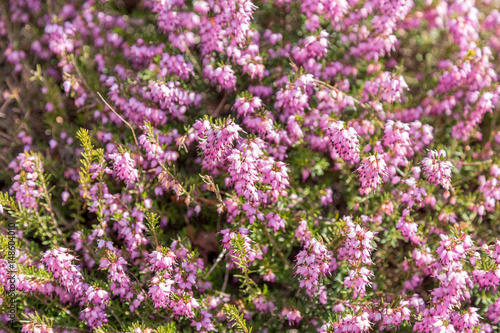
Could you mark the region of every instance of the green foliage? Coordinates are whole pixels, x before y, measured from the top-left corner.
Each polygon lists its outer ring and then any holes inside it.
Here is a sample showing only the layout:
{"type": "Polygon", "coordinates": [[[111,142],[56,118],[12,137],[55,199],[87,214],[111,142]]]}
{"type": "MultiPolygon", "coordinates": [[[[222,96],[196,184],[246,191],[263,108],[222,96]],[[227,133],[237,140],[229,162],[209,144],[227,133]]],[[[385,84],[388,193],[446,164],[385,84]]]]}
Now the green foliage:
{"type": "Polygon", "coordinates": [[[236,331],[234,332],[243,333],[250,333],[252,332],[252,328],[247,326],[245,319],[243,317],[243,313],[240,313],[240,312],[235,305],[224,304],[224,312],[228,318],[231,323],[232,321],[232,328],[236,331]]]}

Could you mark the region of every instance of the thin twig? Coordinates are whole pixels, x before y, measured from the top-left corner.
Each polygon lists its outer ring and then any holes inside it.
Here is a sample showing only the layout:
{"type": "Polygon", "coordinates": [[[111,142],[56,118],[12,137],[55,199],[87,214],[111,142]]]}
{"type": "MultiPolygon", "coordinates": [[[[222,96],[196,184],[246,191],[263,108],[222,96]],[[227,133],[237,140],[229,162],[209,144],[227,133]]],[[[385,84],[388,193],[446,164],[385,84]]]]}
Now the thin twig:
{"type": "Polygon", "coordinates": [[[212,272],[215,268],[220,262],[224,256],[226,252],[226,249],[223,249],[217,258],[215,262],[205,276],[204,279],[207,279],[208,277],[212,272]]]}
{"type": "MultiPolygon", "coordinates": [[[[127,273],[134,277],[137,282],[137,287],[141,290],[143,294],[147,294],[142,287],[142,285],[140,281],[137,277],[137,276],[133,274],[133,273],[128,270],[127,269],[127,273]]],[[[150,304],[146,302],[145,304],[147,304],[150,308],[153,313],[155,310],[150,304]]],[[[169,318],[168,317],[162,316],[164,315],[156,314],[159,316],[165,319],[169,318]]]]}
{"type": "Polygon", "coordinates": [[[222,292],[224,293],[226,289],[228,282],[229,276],[229,272],[228,265],[226,265],[226,270],[224,278],[224,280],[221,291],[222,292]]]}
{"type": "Polygon", "coordinates": [[[217,108],[212,115],[212,117],[214,117],[218,116],[218,115],[222,109],[227,99],[228,95],[228,94],[226,91],[222,99],[217,108]]]}
{"type": "Polygon", "coordinates": [[[10,98],[7,98],[4,102],[0,108],[0,114],[3,113],[3,112],[6,108],[12,101],[14,99],[10,98]]]}
{"type": "MultiPolygon", "coordinates": [[[[319,85],[325,88],[335,91],[337,94],[341,94],[345,95],[349,97],[356,103],[362,107],[369,110],[369,106],[364,103],[340,90],[334,86],[332,86],[329,84],[323,81],[314,78],[314,82],[319,85]]],[[[297,73],[298,69],[298,66],[289,58],[292,67],[297,73]]]]}
{"type": "Polygon", "coordinates": [[[14,138],[6,133],[2,132],[0,132],[0,136],[4,137],[4,138],[10,142],[13,142],[14,140],[14,138]]]}
{"type": "Polygon", "coordinates": [[[284,255],[272,237],[266,227],[264,227],[265,232],[267,237],[272,244],[274,249],[277,251],[278,255],[282,261],[285,269],[288,269],[289,264],[284,255]]]}
{"type": "Polygon", "coordinates": [[[63,234],[60,228],[55,215],[54,210],[50,196],[46,183],[45,175],[41,172],[42,188],[43,188],[47,206],[45,207],[46,209],[49,213],[51,217],[53,224],[54,227],[58,235],[62,238],[63,234]]]}
{"type": "Polygon", "coordinates": [[[5,79],[7,80],[5,81],[9,89],[11,94],[18,103],[20,107],[24,112],[24,118],[27,119],[30,113],[30,110],[27,109],[21,99],[18,93],[19,91],[19,89],[15,88],[9,79],[5,79]]]}
{"type": "MultiPolygon", "coordinates": [[[[73,57],[71,63],[77,72],[78,76],[79,75],[84,86],[90,94],[91,93],[95,98],[95,93],[96,93],[93,88],[92,90],[90,86],[87,82],[85,78],[79,68],[74,58],[73,57]]],[[[97,94],[99,94],[98,91],[97,94]]],[[[105,102],[104,99],[103,101],[105,102]]]]}
{"type": "Polygon", "coordinates": [[[86,329],[75,327],[69,326],[65,326],[55,325],[51,327],[54,328],[60,328],[64,330],[68,330],[68,329],[81,331],[82,332],[91,332],[90,329],[86,329]]]}
{"type": "Polygon", "coordinates": [[[200,74],[201,75],[203,75],[203,72],[200,66],[191,52],[189,48],[186,43],[184,43],[185,51],[192,62],[193,64],[196,68],[200,74]]]}
{"type": "Polygon", "coordinates": [[[369,106],[355,98],[349,95],[348,95],[337,88],[323,81],[316,79],[314,79],[314,82],[319,85],[323,87],[334,91],[338,94],[342,94],[347,96],[349,97],[356,103],[362,107],[368,110],[369,106]]]}
{"type": "Polygon", "coordinates": [[[465,165],[478,165],[492,163],[492,161],[493,160],[489,159],[488,160],[472,162],[460,162],[460,164],[465,165]]]}
{"type": "Polygon", "coordinates": [[[138,141],[136,137],[135,132],[133,128],[130,123],[129,123],[118,114],[111,106],[102,96],[98,91],[97,93],[98,95],[102,100],[108,108],[110,108],[113,113],[129,127],[132,131],[133,136],[137,147],[139,147],[138,141]]]}
{"type": "Polygon", "coordinates": [[[122,322],[114,312],[110,306],[109,311],[115,319],[116,319],[120,326],[123,326],[123,323],[122,322]]]}
{"type": "MultiPolygon", "coordinates": [[[[53,304],[60,308],[63,311],[74,319],[77,320],[79,320],[79,318],[74,315],[70,310],[64,307],[60,304],[57,302],[50,302],[50,305],[52,305],[53,304]]],[[[36,295],[30,295],[32,296],[41,302],[42,302],[48,306],[50,306],[49,305],[45,300],[41,298],[36,295]]]]}
{"type": "Polygon", "coordinates": [[[78,217],[74,219],[71,223],[66,225],[66,226],[63,230],[63,232],[65,232],[73,229],[76,224],[80,221],[78,217]]]}
{"type": "Polygon", "coordinates": [[[4,165],[5,163],[5,170],[7,170],[8,166],[10,163],[6,158],[5,156],[1,155],[0,156],[0,160],[3,161],[4,165]]]}

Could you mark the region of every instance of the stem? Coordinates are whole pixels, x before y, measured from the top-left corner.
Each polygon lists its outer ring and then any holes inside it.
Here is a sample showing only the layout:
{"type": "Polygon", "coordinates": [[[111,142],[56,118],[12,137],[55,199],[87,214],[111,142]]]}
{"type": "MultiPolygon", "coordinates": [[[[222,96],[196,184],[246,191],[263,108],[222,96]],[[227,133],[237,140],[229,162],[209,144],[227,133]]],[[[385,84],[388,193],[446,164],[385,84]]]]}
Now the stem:
{"type": "Polygon", "coordinates": [[[123,324],[119,318],[118,318],[114,312],[111,307],[108,307],[108,308],[110,312],[117,321],[121,327],[122,325],[123,327],[123,324]]]}
{"type": "Polygon", "coordinates": [[[284,265],[284,268],[288,270],[289,266],[288,262],[285,257],[283,253],[278,246],[272,237],[267,229],[267,227],[264,227],[265,232],[267,237],[272,244],[279,256],[284,265]]]}
{"type": "MultiPolygon", "coordinates": [[[[77,72],[77,73],[80,77],[84,86],[90,93],[96,97],[95,94],[96,92],[92,89],[91,89],[89,85],[85,79],[83,75],[75,61],[74,57],[71,58],[71,61],[68,56],[68,61],[71,62],[71,63],[77,72]]],[[[99,94],[98,91],[97,94],[99,94]]]]}
{"type": "Polygon", "coordinates": [[[223,283],[221,291],[223,293],[225,292],[228,282],[229,274],[229,270],[226,263],[226,270],[223,283]]]}
{"type": "Polygon", "coordinates": [[[11,81],[8,79],[6,79],[5,83],[6,83],[9,89],[11,94],[17,102],[24,113],[24,118],[27,119],[30,113],[30,110],[26,108],[26,107],[22,101],[18,93],[19,90],[14,88],[12,85],[11,81]]]}
{"type": "Polygon", "coordinates": [[[492,159],[488,159],[488,160],[472,162],[461,162],[462,165],[480,165],[485,164],[492,163],[492,159]]]}
{"type": "MultiPolygon", "coordinates": [[[[57,302],[51,302],[51,304],[53,304],[60,308],[63,311],[74,319],[78,321],[80,321],[80,319],[74,315],[71,311],[64,307],[62,305],[57,302]]],[[[47,306],[49,305],[44,299],[40,298],[36,295],[31,295],[41,302],[47,304],[47,306]]]]}
{"type": "Polygon", "coordinates": [[[45,198],[47,202],[47,206],[46,209],[49,213],[51,216],[54,227],[56,231],[59,236],[63,236],[63,234],[61,230],[58,225],[56,217],[54,213],[54,210],[50,197],[46,184],[46,182],[45,177],[43,173],[41,173],[41,180],[43,187],[45,198]]]}
{"type": "Polygon", "coordinates": [[[205,276],[204,279],[207,279],[208,277],[212,272],[215,268],[220,262],[224,256],[226,252],[226,249],[223,249],[219,255],[215,262],[205,276]]]}
{"type": "Polygon", "coordinates": [[[220,112],[225,104],[226,100],[227,100],[228,94],[229,93],[225,92],[224,95],[217,108],[212,115],[212,117],[217,117],[220,112]]]}
{"type": "Polygon", "coordinates": [[[98,95],[108,108],[110,108],[111,111],[132,130],[132,132],[136,146],[139,147],[138,141],[136,137],[135,132],[133,128],[130,123],[129,123],[118,114],[109,104],[102,96],[98,91],[97,93],[98,95]]]}
{"type": "Polygon", "coordinates": [[[200,74],[201,75],[203,76],[203,72],[200,66],[195,58],[191,52],[189,48],[185,42],[184,45],[185,51],[192,62],[193,64],[196,68],[200,74]]]}
{"type": "Polygon", "coordinates": [[[66,329],[77,330],[83,332],[91,332],[90,329],[86,329],[75,327],[69,326],[65,326],[55,325],[51,327],[54,328],[59,328],[64,329],[68,330],[66,329]]]}

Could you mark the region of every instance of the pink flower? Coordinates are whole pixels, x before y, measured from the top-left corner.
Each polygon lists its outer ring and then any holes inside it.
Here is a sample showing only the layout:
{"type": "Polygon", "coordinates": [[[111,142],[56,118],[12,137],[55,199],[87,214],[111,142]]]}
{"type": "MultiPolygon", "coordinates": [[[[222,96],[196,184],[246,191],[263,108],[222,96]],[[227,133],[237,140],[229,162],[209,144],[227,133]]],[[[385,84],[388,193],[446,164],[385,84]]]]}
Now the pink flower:
{"type": "Polygon", "coordinates": [[[266,160],[262,161],[261,165],[260,170],[263,175],[262,179],[262,183],[271,185],[272,190],[271,194],[276,201],[280,195],[283,195],[285,189],[290,186],[288,173],[290,171],[284,162],[275,161],[271,157],[266,160]]]}
{"type": "Polygon", "coordinates": [[[237,111],[239,117],[243,119],[248,116],[254,114],[255,112],[263,107],[263,103],[261,99],[257,97],[252,96],[251,98],[245,97],[240,97],[236,98],[233,108],[237,111]]]}
{"type": "Polygon", "coordinates": [[[212,65],[207,65],[204,69],[204,74],[211,82],[219,87],[223,90],[230,91],[235,90],[237,79],[230,65],[225,65],[221,67],[218,67],[214,69],[212,65]]]}
{"type": "Polygon", "coordinates": [[[135,161],[133,160],[128,152],[123,153],[119,153],[109,154],[107,157],[113,161],[113,167],[114,175],[119,179],[125,181],[129,185],[138,181],[139,177],[138,171],[135,167],[135,161]]]}
{"type": "Polygon", "coordinates": [[[103,309],[97,306],[91,306],[86,308],[81,312],[80,319],[85,321],[90,327],[99,327],[101,326],[108,321],[107,316],[103,309]]]}
{"type": "Polygon", "coordinates": [[[75,297],[82,297],[88,288],[88,286],[84,281],[79,267],[75,266],[73,263],[75,256],[71,255],[68,249],[64,248],[58,248],[46,251],[40,261],[45,264],[47,271],[51,272],[54,277],[59,283],[63,287],[75,297]]]}
{"type": "Polygon", "coordinates": [[[422,162],[422,166],[425,174],[429,182],[436,185],[442,185],[444,189],[449,189],[451,186],[451,170],[453,167],[452,163],[443,159],[446,157],[446,152],[443,150],[438,151],[433,150],[428,152],[428,157],[424,158],[422,162]]]}
{"type": "Polygon", "coordinates": [[[301,252],[297,255],[295,273],[299,276],[300,282],[300,288],[305,288],[308,295],[312,296],[320,290],[320,279],[330,273],[330,262],[332,259],[332,253],[328,251],[325,245],[313,238],[309,241],[301,252]]]}
{"type": "Polygon", "coordinates": [[[30,210],[38,208],[38,200],[36,199],[43,197],[43,188],[39,186],[40,176],[44,171],[42,163],[38,155],[32,155],[21,153],[9,164],[9,168],[13,169],[17,174],[13,177],[14,182],[11,188],[11,193],[15,193],[15,198],[16,202],[24,206],[30,210]]]}
{"type": "Polygon", "coordinates": [[[70,196],[69,192],[65,191],[63,191],[62,195],[61,193],[61,198],[63,202],[66,202],[70,196]]]}
{"type": "Polygon", "coordinates": [[[376,189],[387,179],[386,168],[386,164],[381,155],[371,155],[371,156],[363,158],[361,165],[357,170],[359,175],[359,179],[361,184],[360,193],[364,195],[369,194],[372,190],[376,189]]]}
{"type": "Polygon", "coordinates": [[[275,233],[280,229],[285,230],[285,224],[286,222],[279,214],[270,212],[271,213],[266,214],[265,218],[266,218],[268,222],[267,225],[268,227],[273,228],[273,229],[275,233]]]}
{"type": "Polygon", "coordinates": [[[215,170],[215,168],[227,158],[227,156],[231,151],[234,141],[240,138],[239,132],[242,130],[240,126],[231,121],[228,121],[220,126],[215,124],[205,123],[205,121],[199,131],[200,133],[200,141],[198,148],[203,154],[205,158],[204,159],[202,165],[204,169],[211,171],[215,170]]]}
{"type": "Polygon", "coordinates": [[[338,121],[330,124],[327,129],[326,133],[331,143],[333,150],[346,162],[355,162],[359,161],[359,153],[360,149],[358,137],[357,133],[353,127],[349,127],[342,121],[338,121]]]}
{"type": "Polygon", "coordinates": [[[399,229],[402,235],[405,239],[406,240],[411,240],[412,243],[416,244],[420,244],[420,239],[417,234],[418,226],[409,216],[405,215],[398,220],[398,222],[395,228],[399,229]]]}
{"type": "Polygon", "coordinates": [[[299,323],[303,317],[300,311],[296,309],[293,309],[286,307],[282,309],[281,316],[289,321],[289,325],[291,325],[295,323],[299,323]]]}
{"type": "Polygon", "coordinates": [[[370,329],[372,324],[369,320],[369,313],[364,310],[361,314],[353,315],[347,314],[340,318],[338,322],[333,323],[334,332],[360,332],[358,333],[368,332],[370,329]]]}

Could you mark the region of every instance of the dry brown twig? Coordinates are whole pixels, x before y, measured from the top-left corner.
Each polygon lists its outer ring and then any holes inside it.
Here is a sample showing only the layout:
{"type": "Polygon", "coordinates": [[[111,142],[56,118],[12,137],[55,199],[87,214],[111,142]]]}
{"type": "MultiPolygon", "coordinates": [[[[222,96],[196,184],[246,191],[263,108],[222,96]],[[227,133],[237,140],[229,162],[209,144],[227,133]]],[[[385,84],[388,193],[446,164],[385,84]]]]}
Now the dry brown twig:
{"type": "Polygon", "coordinates": [[[97,93],[98,95],[108,108],[110,108],[111,111],[132,130],[132,132],[136,146],[139,147],[138,141],[136,137],[134,129],[130,123],[129,123],[117,113],[114,109],[102,96],[98,91],[97,93]]]}
{"type": "MultiPolygon", "coordinates": [[[[355,103],[366,109],[369,109],[369,106],[366,104],[340,90],[334,86],[331,85],[323,81],[314,78],[314,82],[318,85],[324,88],[334,91],[338,94],[342,94],[347,96],[351,98],[355,103]]],[[[293,61],[289,58],[291,65],[295,72],[297,72],[299,68],[298,67],[293,61]]]]}
{"type": "Polygon", "coordinates": [[[488,160],[472,162],[462,162],[459,164],[470,166],[474,165],[478,165],[492,163],[492,159],[488,159],[488,160]]]}
{"type": "Polygon", "coordinates": [[[228,94],[226,91],[223,97],[216,110],[213,112],[212,117],[217,117],[220,112],[224,106],[228,96],[228,94]]]}

